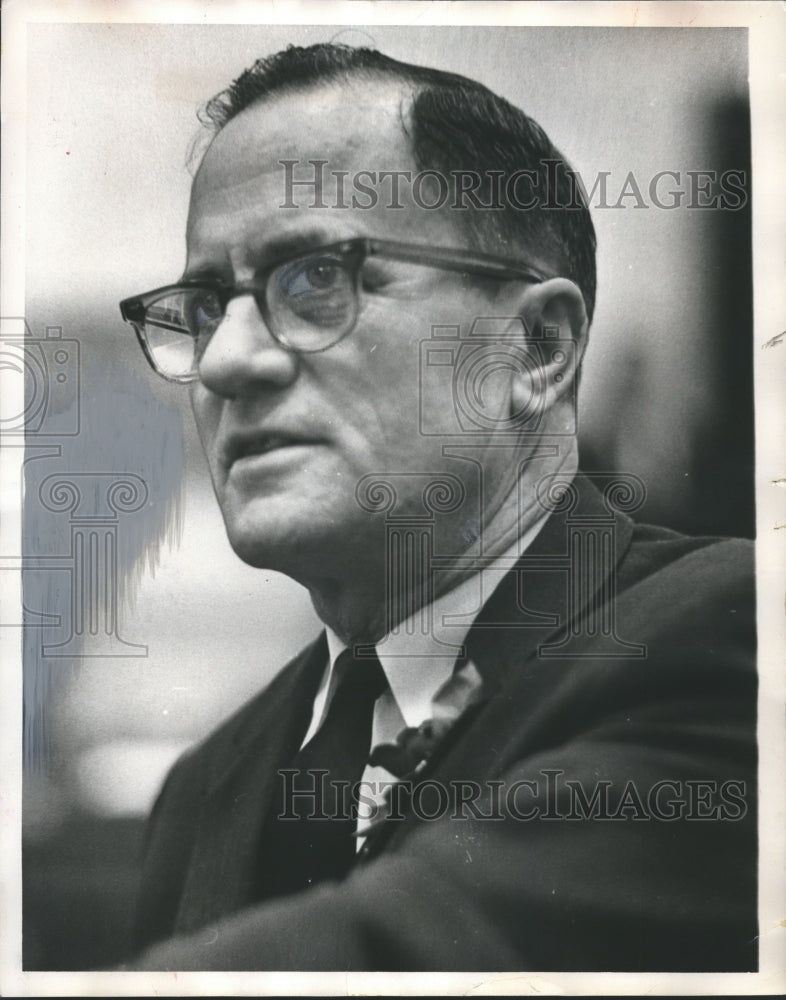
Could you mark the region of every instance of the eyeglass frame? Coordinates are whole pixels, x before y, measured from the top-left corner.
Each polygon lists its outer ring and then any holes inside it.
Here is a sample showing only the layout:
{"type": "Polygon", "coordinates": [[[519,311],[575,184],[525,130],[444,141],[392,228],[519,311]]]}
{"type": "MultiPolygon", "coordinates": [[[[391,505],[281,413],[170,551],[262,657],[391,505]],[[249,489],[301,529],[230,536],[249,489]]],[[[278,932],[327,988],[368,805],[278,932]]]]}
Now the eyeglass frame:
{"type": "MultiPolygon", "coordinates": [[[[270,274],[278,268],[310,255],[331,252],[346,255],[354,253],[357,257],[354,274],[355,281],[365,261],[374,256],[501,280],[523,280],[539,284],[551,277],[528,264],[526,268],[508,258],[457,248],[446,248],[364,237],[357,237],[300,251],[279,259],[260,270],[254,280],[230,286],[217,279],[198,277],[163,286],[123,300],[119,303],[122,319],[133,327],[145,357],[156,374],[170,382],[186,384],[199,379],[198,367],[184,376],[168,376],[156,364],[144,330],[146,309],[160,298],[183,289],[202,289],[216,293],[222,310],[221,323],[225,317],[227,306],[232,299],[249,294],[253,295],[272,337],[283,349],[295,354],[316,354],[331,349],[352,333],[357,325],[357,314],[352,324],[336,341],[324,347],[305,349],[293,347],[275,333],[267,303],[267,287],[270,274]]],[[[353,292],[359,301],[357,284],[353,292]]]]}

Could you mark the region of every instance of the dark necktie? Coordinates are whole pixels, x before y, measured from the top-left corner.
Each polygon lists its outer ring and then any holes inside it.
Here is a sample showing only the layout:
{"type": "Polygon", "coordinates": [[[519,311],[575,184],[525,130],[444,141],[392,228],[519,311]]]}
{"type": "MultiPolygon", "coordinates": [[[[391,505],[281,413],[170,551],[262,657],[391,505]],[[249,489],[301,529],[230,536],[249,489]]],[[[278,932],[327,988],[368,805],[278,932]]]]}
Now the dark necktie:
{"type": "Polygon", "coordinates": [[[378,658],[355,658],[349,649],[338,657],[335,668],[335,688],[320,728],[277,778],[278,790],[264,835],[261,862],[263,892],[265,896],[289,894],[327,879],[340,879],[350,870],[356,858],[356,812],[349,789],[361,778],[369,756],[374,703],[387,684],[378,658]]]}

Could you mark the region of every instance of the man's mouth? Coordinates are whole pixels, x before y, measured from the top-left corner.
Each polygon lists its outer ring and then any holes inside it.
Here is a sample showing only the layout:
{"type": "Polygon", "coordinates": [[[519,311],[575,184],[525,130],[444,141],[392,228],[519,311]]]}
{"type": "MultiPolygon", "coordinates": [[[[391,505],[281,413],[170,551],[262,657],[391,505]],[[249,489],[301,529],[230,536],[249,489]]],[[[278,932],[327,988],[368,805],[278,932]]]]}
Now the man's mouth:
{"type": "Polygon", "coordinates": [[[226,468],[230,469],[234,463],[250,458],[265,455],[286,448],[309,446],[318,443],[316,439],[277,433],[271,433],[239,437],[232,439],[224,450],[224,463],[226,468]]]}

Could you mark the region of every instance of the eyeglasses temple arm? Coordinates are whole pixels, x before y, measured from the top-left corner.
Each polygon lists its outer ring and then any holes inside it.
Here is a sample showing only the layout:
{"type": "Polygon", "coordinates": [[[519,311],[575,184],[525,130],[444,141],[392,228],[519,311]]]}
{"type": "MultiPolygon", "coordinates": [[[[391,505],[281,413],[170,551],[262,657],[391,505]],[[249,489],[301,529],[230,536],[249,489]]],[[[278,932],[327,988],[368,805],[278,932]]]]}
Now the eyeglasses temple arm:
{"type": "Polygon", "coordinates": [[[444,248],[434,248],[412,244],[401,244],[379,240],[365,240],[365,251],[368,256],[381,255],[406,262],[420,263],[426,265],[431,264],[458,271],[473,272],[483,275],[505,279],[526,279],[538,282],[546,280],[546,276],[532,269],[514,267],[507,261],[489,256],[480,258],[461,250],[452,251],[444,248]]]}

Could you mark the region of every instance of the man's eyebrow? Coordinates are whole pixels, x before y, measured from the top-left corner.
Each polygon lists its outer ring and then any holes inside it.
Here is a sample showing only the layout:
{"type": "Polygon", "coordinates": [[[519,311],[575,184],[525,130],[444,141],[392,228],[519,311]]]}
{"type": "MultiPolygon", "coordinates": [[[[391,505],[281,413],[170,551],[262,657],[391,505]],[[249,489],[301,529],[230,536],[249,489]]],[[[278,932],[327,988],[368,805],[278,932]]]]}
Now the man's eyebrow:
{"type": "MultiPolygon", "coordinates": [[[[261,269],[289,257],[321,247],[350,240],[356,237],[358,233],[348,233],[340,234],[323,227],[317,227],[306,230],[282,234],[277,236],[261,240],[257,248],[251,247],[249,257],[257,262],[257,266],[261,269]]],[[[207,280],[222,281],[221,268],[208,264],[191,269],[187,268],[181,277],[181,281],[207,280]]]]}
{"type": "Polygon", "coordinates": [[[176,283],[183,283],[203,281],[210,282],[219,282],[222,280],[217,270],[212,267],[203,267],[195,269],[188,269],[181,274],[176,283]]]}
{"type": "Polygon", "coordinates": [[[347,234],[341,235],[330,231],[323,227],[319,227],[295,233],[283,234],[265,241],[264,247],[259,255],[266,265],[289,256],[353,238],[347,234]]]}

